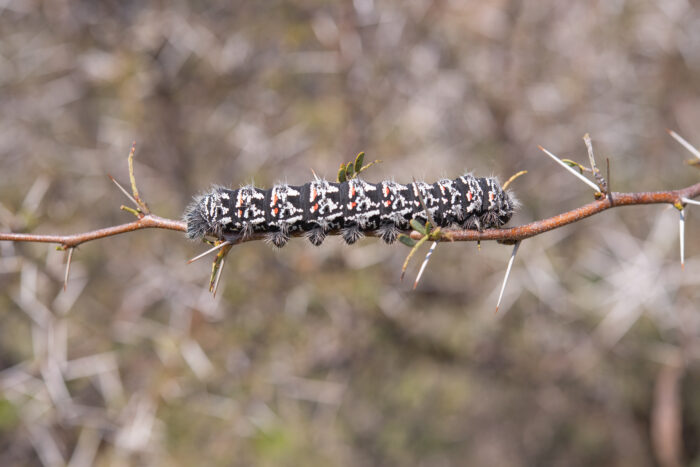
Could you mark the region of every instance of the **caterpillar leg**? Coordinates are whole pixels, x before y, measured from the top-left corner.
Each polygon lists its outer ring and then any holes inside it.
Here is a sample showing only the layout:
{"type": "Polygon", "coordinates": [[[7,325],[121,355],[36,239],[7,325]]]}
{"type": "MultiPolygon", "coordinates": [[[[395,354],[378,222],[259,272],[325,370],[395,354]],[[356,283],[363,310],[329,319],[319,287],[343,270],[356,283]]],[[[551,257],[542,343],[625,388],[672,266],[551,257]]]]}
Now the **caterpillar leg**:
{"type": "Polygon", "coordinates": [[[320,246],[324,241],[326,236],[326,232],[320,227],[316,227],[308,231],[306,235],[310,242],[315,246],[320,246]]]}
{"type": "Polygon", "coordinates": [[[348,245],[354,244],[358,240],[364,236],[364,235],[357,224],[354,224],[342,229],[341,233],[344,240],[348,245]]]}
{"type": "Polygon", "coordinates": [[[377,231],[380,237],[385,243],[390,244],[394,243],[398,237],[400,232],[396,225],[392,223],[386,223],[381,225],[377,231]]]}
{"type": "Polygon", "coordinates": [[[289,240],[290,236],[286,233],[281,231],[272,231],[267,234],[266,239],[269,243],[273,244],[275,247],[280,248],[284,247],[289,240]]]}
{"type": "Polygon", "coordinates": [[[473,215],[470,215],[463,223],[463,227],[467,229],[474,230],[479,230],[479,231],[483,230],[481,221],[477,216],[473,215]]]}

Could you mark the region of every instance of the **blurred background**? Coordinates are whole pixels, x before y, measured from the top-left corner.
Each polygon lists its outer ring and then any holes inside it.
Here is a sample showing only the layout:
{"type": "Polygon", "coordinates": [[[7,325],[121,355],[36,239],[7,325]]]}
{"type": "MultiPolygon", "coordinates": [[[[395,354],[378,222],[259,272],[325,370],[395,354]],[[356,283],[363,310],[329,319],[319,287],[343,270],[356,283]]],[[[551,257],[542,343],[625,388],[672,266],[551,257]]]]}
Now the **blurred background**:
{"type": "MultiPolygon", "coordinates": [[[[207,291],[210,262],[184,263],[207,247],[172,231],[142,231],[85,244],[76,251],[66,293],[62,289],[65,255],[49,245],[0,243],[0,465],[173,465],[442,466],[463,465],[700,465],[700,346],[700,209],[687,209],[686,270],[679,267],[678,212],[665,206],[619,208],[523,242],[499,314],[493,312],[511,248],[493,243],[439,245],[416,291],[410,289],[423,255],[414,260],[403,283],[398,278],[408,248],[368,238],[349,248],[334,236],[318,249],[298,238],[279,251],[259,241],[233,248],[215,300],[207,291]]],[[[178,219],[193,196],[213,185],[305,183],[316,173],[334,179],[339,165],[361,151],[383,162],[366,173],[367,181],[453,178],[468,170],[505,179],[521,169],[530,172],[512,185],[522,205],[511,226],[550,216],[592,201],[592,192],[537,150],[538,143],[562,157],[587,162],[582,136],[589,131],[601,166],[609,157],[614,191],[671,190],[699,182],[700,172],[683,162],[693,157],[665,133],[669,127],[700,146],[700,5],[697,0],[565,2],[385,0],[266,2],[102,2],[7,0],[0,2],[0,228],[17,232],[74,233],[133,220],[118,206],[129,203],[107,178],[108,173],[128,185],[126,158],[132,141],[137,141],[136,174],[141,193],[156,214],[178,219]]]]}

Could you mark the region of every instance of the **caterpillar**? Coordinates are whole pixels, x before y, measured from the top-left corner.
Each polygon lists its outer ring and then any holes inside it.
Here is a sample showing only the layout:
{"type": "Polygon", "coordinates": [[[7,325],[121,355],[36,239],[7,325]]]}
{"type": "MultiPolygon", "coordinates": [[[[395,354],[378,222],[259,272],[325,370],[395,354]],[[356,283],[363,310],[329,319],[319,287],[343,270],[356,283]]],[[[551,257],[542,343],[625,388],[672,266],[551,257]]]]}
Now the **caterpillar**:
{"type": "Polygon", "coordinates": [[[196,239],[208,236],[233,242],[255,233],[265,233],[268,241],[277,247],[284,247],[293,232],[304,232],[311,243],[318,247],[330,231],[339,231],[346,243],[353,244],[367,232],[373,231],[387,243],[393,243],[401,231],[409,228],[411,219],[427,221],[426,209],[439,227],[456,226],[469,229],[500,227],[509,221],[517,204],[515,198],[501,187],[496,178],[477,178],[469,173],[452,180],[443,178],[432,184],[421,182],[402,184],[387,180],[374,184],[355,178],[339,183],[318,179],[300,186],[278,184],[269,189],[262,189],[251,185],[232,190],[215,185],[208,193],[195,198],[183,215],[187,225],[187,238],[196,239]]]}

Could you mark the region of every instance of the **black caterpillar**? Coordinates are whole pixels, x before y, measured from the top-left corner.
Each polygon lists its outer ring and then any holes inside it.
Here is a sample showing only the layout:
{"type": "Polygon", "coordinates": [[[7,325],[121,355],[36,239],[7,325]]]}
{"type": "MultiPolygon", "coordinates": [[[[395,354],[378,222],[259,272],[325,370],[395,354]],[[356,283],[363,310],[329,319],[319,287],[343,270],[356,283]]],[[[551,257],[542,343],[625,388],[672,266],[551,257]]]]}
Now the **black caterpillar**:
{"type": "Polygon", "coordinates": [[[417,181],[406,186],[389,180],[371,184],[357,178],[338,183],[318,179],[300,186],[280,184],[266,190],[250,186],[232,190],[216,186],[205,194],[196,198],[186,211],[184,217],[187,223],[187,237],[194,239],[210,236],[234,242],[253,233],[266,233],[269,241],[277,247],[283,247],[291,237],[289,233],[303,231],[313,245],[320,245],[329,231],[339,230],[347,243],[352,244],[363,236],[363,232],[374,231],[387,243],[393,243],[401,231],[409,228],[411,218],[426,221],[426,214],[421,202],[421,198],[434,221],[440,227],[457,226],[469,229],[482,229],[502,226],[510,220],[517,203],[510,193],[503,190],[495,178],[479,178],[466,174],[454,180],[442,179],[432,184],[417,181]]]}

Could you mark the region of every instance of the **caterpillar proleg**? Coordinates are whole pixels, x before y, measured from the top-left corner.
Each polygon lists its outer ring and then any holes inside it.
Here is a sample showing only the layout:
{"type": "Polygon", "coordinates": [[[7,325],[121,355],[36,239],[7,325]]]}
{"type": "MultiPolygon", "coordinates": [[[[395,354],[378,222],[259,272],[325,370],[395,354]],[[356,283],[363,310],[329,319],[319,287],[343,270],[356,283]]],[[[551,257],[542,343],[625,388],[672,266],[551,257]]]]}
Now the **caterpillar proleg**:
{"type": "Polygon", "coordinates": [[[517,203],[510,193],[503,190],[495,178],[477,178],[469,173],[452,180],[443,178],[432,184],[421,182],[402,184],[388,180],[373,184],[358,178],[336,183],[320,179],[299,186],[278,184],[269,189],[246,186],[234,190],[216,186],[207,193],[197,197],[183,215],[187,223],[187,237],[195,239],[207,236],[234,241],[255,233],[265,233],[269,242],[278,247],[284,246],[293,232],[304,232],[311,243],[320,245],[329,231],[339,231],[346,243],[352,244],[369,231],[375,231],[386,243],[393,243],[401,230],[409,229],[410,219],[426,220],[426,208],[439,227],[455,226],[470,229],[483,229],[502,226],[510,220],[517,203]]]}

